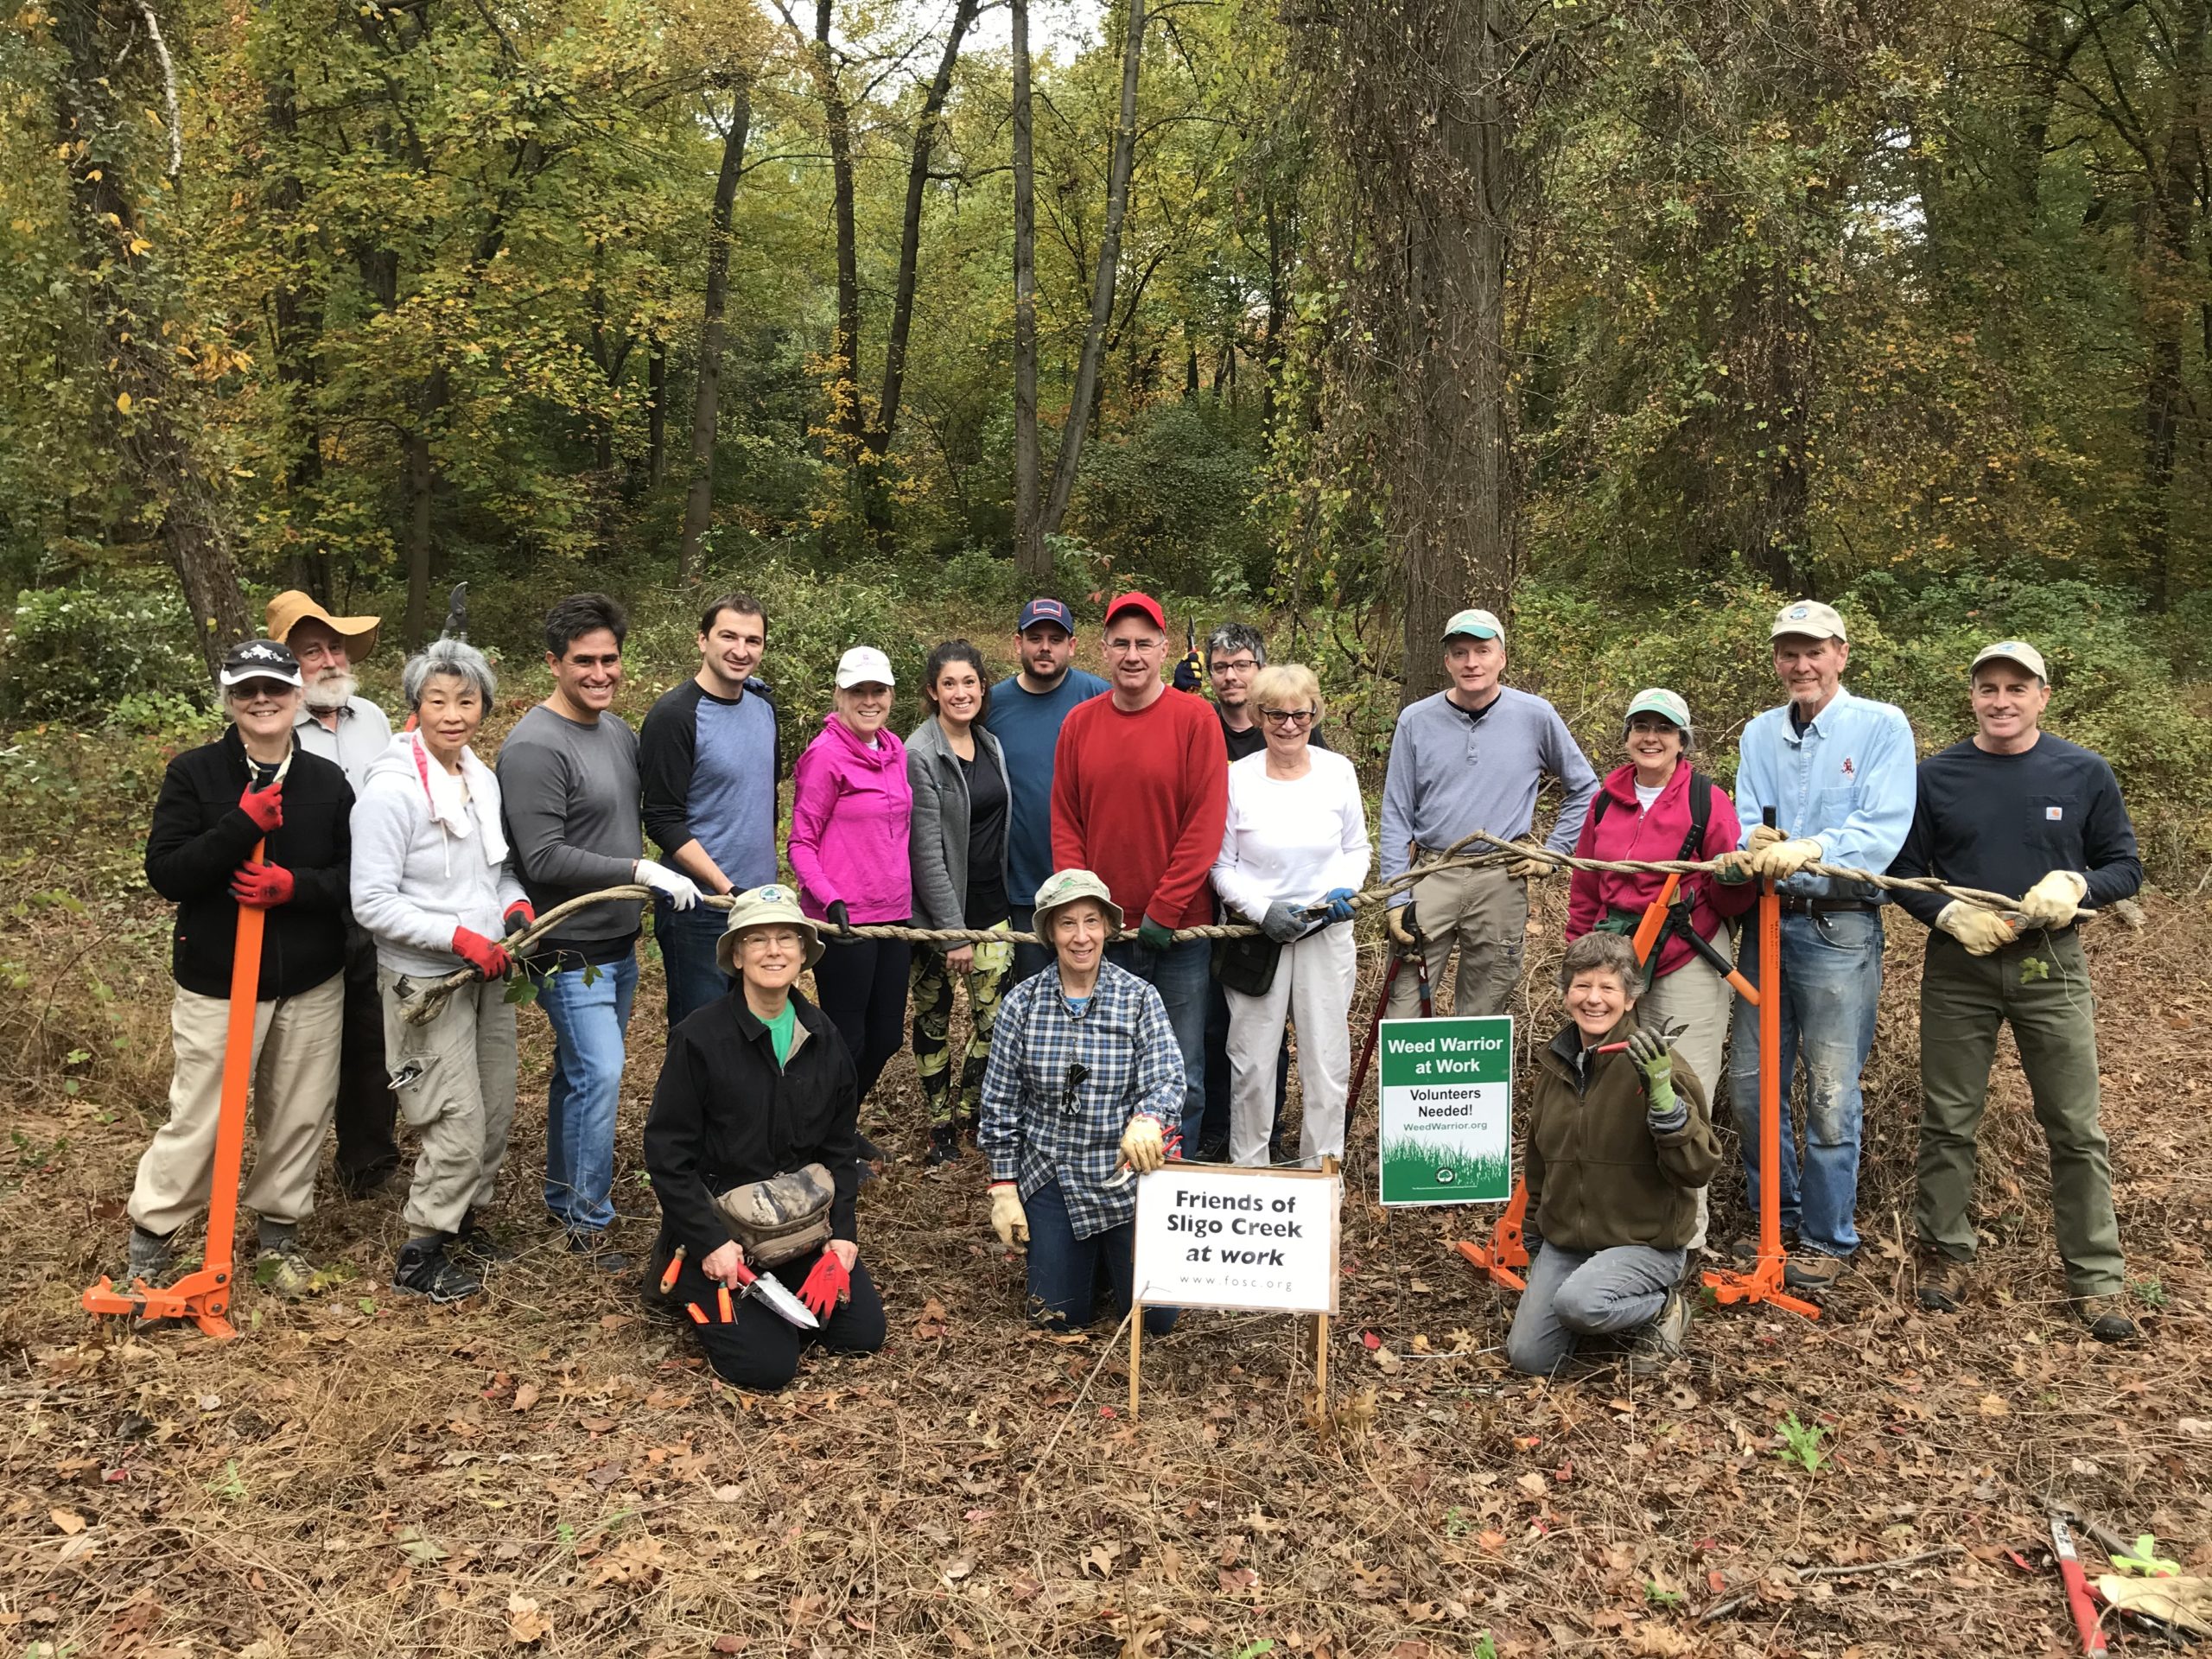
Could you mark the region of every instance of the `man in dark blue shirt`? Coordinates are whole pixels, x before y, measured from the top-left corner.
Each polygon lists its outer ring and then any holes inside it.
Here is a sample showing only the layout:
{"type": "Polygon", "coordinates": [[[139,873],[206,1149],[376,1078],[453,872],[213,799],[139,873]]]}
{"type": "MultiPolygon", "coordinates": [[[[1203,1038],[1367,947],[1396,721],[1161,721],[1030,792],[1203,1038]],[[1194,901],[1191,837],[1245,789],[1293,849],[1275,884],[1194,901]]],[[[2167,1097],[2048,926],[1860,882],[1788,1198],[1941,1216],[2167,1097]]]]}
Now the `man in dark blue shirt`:
{"type": "Polygon", "coordinates": [[[2110,1343],[2135,1336],[2122,1300],[2126,1273],[2113,1203],[2107,1139],[2099,1123],[2099,1078],[2092,988],[2074,924],[2077,915],[2131,896],[2143,880],[2134,834],[2111,768],[2099,755],[2039,729],[2050,694],[2045,661],[2033,645],[2013,639],[1984,648],[1970,669],[1976,734],[1920,762],[1914,823],[1889,873],[1902,877],[1936,876],[1955,886],[2024,895],[2012,915],[1929,893],[1898,893],[1901,906],[1932,927],[1921,988],[1922,1118],[1915,1216],[1920,1252],[1917,1300],[1930,1312],[1955,1312],[1964,1297],[1976,1236],[1968,1215],[1980,1127],[2000,1024],[2011,1024],[2050,1155],[2056,1232],[2072,1303],[2094,1338],[2110,1343]]]}

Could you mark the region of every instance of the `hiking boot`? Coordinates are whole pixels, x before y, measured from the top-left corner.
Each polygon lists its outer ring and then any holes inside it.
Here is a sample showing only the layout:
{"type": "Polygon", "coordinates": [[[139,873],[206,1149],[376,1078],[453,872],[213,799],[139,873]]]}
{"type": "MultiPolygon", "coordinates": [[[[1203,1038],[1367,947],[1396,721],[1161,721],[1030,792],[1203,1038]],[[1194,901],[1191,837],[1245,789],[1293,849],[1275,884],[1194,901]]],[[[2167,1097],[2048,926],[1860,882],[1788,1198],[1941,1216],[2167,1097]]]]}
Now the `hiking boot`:
{"type": "Polygon", "coordinates": [[[930,1131],[930,1146],[925,1160],[926,1166],[936,1167],[958,1160],[961,1155],[958,1131],[955,1123],[948,1122],[931,1125],[930,1131]]]}
{"type": "Polygon", "coordinates": [[[1679,1284],[1670,1288],[1659,1315],[1635,1335],[1627,1360],[1627,1369],[1631,1376],[1656,1374],[1681,1354],[1694,1313],[1694,1302],[1679,1284]]]}
{"type": "Polygon", "coordinates": [[[522,1252],[493,1232],[473,1210],[466,1215],[461,1228],[446,1247],[448,1255],[479,1265],[495,1265],[515,1261],[522,1252]]]}
{"type": "Polygon", "coordinates": [[[435,1304],[453,1303],[482,1293],[481,1281],[448,1259],[443,1236],[434,1235],[409,1240],[398,1254],[391,1283],[399,1290],[424,1296],[435,1304]]]}
{"type": "Polygon", "coordinates": [[[170,1237],[149,1233],[133,1223],[130,1230],[125,1264],[112,1281],[118,1291],[129,1292],[138,1280],[143,1279],[149,1288],[163,1288],[173,1270],[170,1237]]]}
{"type": "MultiPolygon", "coordinates": [[[[1756,1230],[1747,1234],[1739,1235],[1730,1240],[1727,1249],[1728,1255],[1739,1262],[1755,1265],[1761,1255],[1760,1236],[1756,1230]]],[[[1785,1229],[1782,1236],[1782,1248],[1785,1256],[1796,1253],[1799,1243],[1796,1230],[1785,1229]]]]}
{"type": "Polygon", "coordinates": [[[2124,1310],[2123,1298],[2116,1294],[2082,1296],[2072,1300],[2075,1311],[2094,1339],[2107,1343],[2131,1342],[2139,1336],[2138,1327],[2124,1310]]]}
{"type": "Polygon", "coordinates": [[[383,1196],[390,1191],[399,1171],[399,1164],[393,1162],[362,1171],[339,1171],[338,1182],[341,1192],[349,1201],[360,1202],[383,1196]]]}
{"type": "Polygon", "coordinates": [[[604,1230],[569,1230],[566,1235],[567,1248],[572,1253],[585,1256],[592,1267],[610,1274],[628,1272],[633,1264],[629,1255],[609,1246],[604,1230]]]}
{"type": "Polygon", "coordinates": [[[1954,1313],[1961,1310],[1967,1294],[1969,1264],[1923,1246],[1916,1256],[1916,1299],[1920,1308],[1932,1313],[1954,1313]]]}
{"type": "Polygon", "coordinates": [[[1226,1164],[1230,1162],[1229,1143],[1226,1139],[1208,1139],[1200,1142],[1192,1161],[1207,1164],[1226,1164]]]}
{"type": "Polygon", "coordinates": [[[288,1300],[305,1294],[313,1288],[317,1268],[301,1249],[296,1241],[295,1224],[262,1218],[258,1224],[258,1249],[253,1274],[256,1284],[288,1300]]]}
{"type": "Polygon", "coordinates": [[[1784,1265],[1783,1283],[1785,1287],[1819,1294],[1833,1289],[1848,1268],[1848,1260],[1815,1250],[1802,1250],[1791,1255],[1784,1265]]]}

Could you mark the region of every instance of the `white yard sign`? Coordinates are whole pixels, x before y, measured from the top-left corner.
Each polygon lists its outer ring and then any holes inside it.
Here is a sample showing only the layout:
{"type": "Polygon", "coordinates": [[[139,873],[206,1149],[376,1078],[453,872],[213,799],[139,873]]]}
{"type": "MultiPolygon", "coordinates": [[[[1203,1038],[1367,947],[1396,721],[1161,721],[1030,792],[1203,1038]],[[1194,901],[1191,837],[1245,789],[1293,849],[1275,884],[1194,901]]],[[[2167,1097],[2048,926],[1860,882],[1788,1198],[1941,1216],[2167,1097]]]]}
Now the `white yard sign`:
{"type": "Polygon", "coordinates": [[[1336,1311],[1340,1178],[1333,1173],[1174,1163],[1139,1179],[1135,1222],[1135,1300],[1147,1305],[1332,1314],[1336,1311]]]}

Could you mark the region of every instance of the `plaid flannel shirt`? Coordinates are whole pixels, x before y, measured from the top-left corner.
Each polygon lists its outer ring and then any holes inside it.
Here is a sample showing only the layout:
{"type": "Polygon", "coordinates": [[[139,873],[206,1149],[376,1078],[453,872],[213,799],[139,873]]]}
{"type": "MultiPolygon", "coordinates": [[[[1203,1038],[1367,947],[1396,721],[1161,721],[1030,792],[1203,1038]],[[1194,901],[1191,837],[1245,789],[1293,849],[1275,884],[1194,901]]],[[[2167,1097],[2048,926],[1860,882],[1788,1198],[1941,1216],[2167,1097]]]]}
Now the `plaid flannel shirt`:
{"type": "Polygon", "coordinates": [[[1050,1182],[1058,1181],[1077,1237],[1089,1237],[1134,1220],[1135,1183],[1107,1187],[1120,1160],[1119,1141],[1131,1116],[1143,1113],[1169,1128],[1180,1121],[1185,1084],[1180,1052],[1158,993],[1151,985],[1111,963],[1102,963],[1094,992],[1081,1013],[1071,1010],[1061,990],[1058,964],[1052,964],[1007,992],[995,1023],[982,1090],[977,1138],[995,1181],[1014,1180],[1024,1199],[1050,1182]]]}

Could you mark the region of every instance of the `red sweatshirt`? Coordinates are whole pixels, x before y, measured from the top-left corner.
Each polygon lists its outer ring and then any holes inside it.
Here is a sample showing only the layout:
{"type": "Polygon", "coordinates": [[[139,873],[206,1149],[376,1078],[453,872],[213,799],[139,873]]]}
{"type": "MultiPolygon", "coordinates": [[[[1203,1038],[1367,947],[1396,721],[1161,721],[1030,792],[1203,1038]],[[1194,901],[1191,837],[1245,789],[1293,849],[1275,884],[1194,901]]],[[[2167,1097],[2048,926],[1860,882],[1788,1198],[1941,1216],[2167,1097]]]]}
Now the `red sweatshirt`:
{"type": "MultiPolygon", "coordinates": [[[[1574,849],[1575,856],[1606,860],[1669,861],[1678,857],[1692,824],[1688,792],[1692,768],[1680,764],[1648,813],[1640,809],[1634,788],[1634,766],[1624,765],[1601,781],[1600,793],[1611,798],[1600,821],[1594,798],[1574,849]]],[[[1573,875],[1566,938],[1570,941],[1590,931],[1612,910],[1627,911],[1640,916],[1662,889],[1665,878],[1658,874],[1577,872],[1573,875]]],[[[1756,899],[1758,883],[1723,884],[1702,874],[1684,877],[1682,887],[1691,899],[1691,925],[1708,940],[1717,934],[1721,917],[1741,914],[1756,899]]],[[[1692,856],[1708,860],[1740,845],[1739,823],[1729,794],[1714,785],[1703,844],[1692,856]]],[[[1655,965],[1654,977],[1674,972],[1691,957],[1691,946],[1670,932],[1655,965]]]]}
{"type": "Polygon", "coordinates": [[[1131,929],[1146,915],[1172,929],[1213,921],[1210,874],[1223,845],[1227,814],[1227,780],[1219,724],[1209,702],[1168,688],[1145,709],[1132,715],[1117,708],[1110,693],[1078,704],[1064,720],[1056,749],[1052,799],[1052,840],[1054,869],[1088,868],[1103,878],[1131,929]]]}

